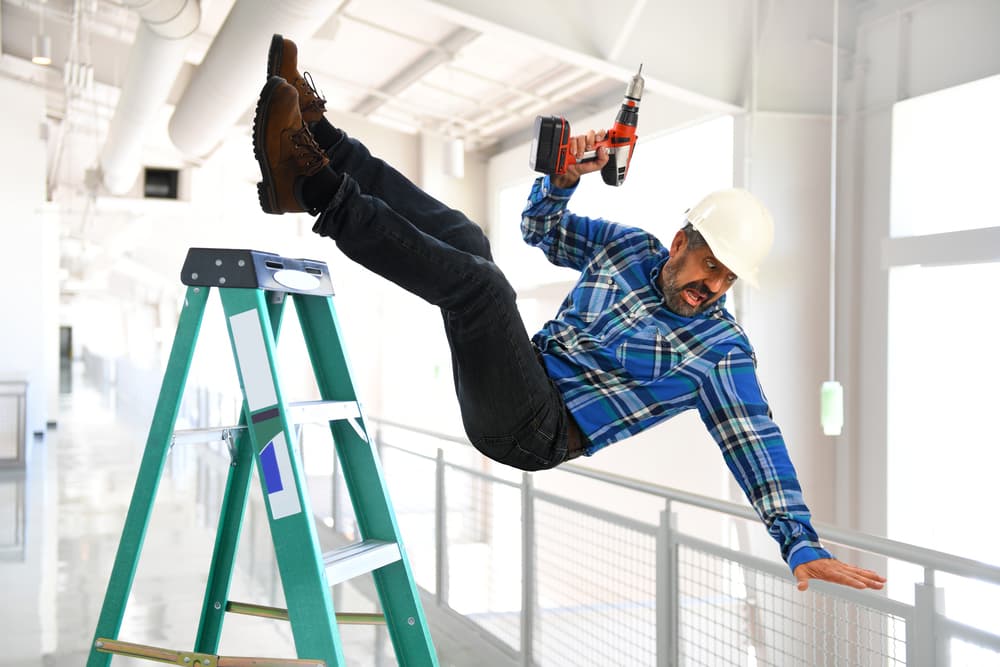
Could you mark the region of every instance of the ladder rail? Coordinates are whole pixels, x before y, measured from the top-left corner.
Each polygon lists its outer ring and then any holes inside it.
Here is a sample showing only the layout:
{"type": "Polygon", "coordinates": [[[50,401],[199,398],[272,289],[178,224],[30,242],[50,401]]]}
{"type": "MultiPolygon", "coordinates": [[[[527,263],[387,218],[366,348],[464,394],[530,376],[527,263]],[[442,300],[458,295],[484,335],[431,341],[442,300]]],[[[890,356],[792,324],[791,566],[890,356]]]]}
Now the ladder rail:
{"type": "Polygon", "coordinates": [[[245,404],[256,467],[269,518],[272,541],[290,618],[293,637],[297,653],[301,656],[324,658],[331,665],[345,665],[339,630],[321,556],[310,500],[296,450],[278,376],[274,334],[267,313],[263,289],[227,288],[220,292],[245,404]]]}
{"type": "MultiPolygon", "coordinates": [[[[95,642],[102,637],[117,637],[124,616],[125,606],[133,585],[138,563],[138,558],[152,512],[153,502],[160,482],[193,356],[195,342],[201,325],[210,287],[188,287],[157,401],[156,407],[123,529],[102,608],[94,635],[95,642]]],[[[111,655],[92,650],[86,667],[108,667],[111,655]]]]}
{"type": "MultiPolygon", "coordinates": [[[[367,436],[368,430],[362,419],[363,432],[358,432],[348,421],[330,422],[330,429],[352,502],[360,534],[364,540],[383,540],[398,544],[400,559],[371,571],[399,664],[438,665],[438,660],[402,539],[373,439],[367,436]]],[[[294,294],[293,299],[322,399],[333,401],[357,401],[351,369],[344,350],[342,333],[331,298],[294,294]]]]}
{"type": "MultiPolygon", "coordinates": [[[[232,458],[220,511],[216,539],[212,554],[200,619],[195,642],[195,651],[205,653],[215,653],[218,649],[237,552],[248,500],[254,457],[254,450],[250,435],[246,427],[248,411],[245,400],[239,425],[229,436],[233,439],[232,458]]],[[[275,340],[279,338],[287,301],[283,298],[269,298],[267,302],[268,317],[275,340]]]]}

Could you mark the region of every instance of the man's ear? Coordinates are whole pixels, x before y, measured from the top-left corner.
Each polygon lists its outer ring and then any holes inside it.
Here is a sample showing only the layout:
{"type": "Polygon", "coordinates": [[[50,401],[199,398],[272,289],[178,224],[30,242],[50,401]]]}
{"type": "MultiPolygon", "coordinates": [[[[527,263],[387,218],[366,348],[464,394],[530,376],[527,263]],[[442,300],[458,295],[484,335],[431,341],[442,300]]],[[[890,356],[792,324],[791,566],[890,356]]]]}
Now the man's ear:
{"type": "Polygon", "coordinates": [[[670,247],[670,253],[671,257],[675,257],[687,246],[687,237],[683,230],[678,230],[674,237],[670,247]]]}

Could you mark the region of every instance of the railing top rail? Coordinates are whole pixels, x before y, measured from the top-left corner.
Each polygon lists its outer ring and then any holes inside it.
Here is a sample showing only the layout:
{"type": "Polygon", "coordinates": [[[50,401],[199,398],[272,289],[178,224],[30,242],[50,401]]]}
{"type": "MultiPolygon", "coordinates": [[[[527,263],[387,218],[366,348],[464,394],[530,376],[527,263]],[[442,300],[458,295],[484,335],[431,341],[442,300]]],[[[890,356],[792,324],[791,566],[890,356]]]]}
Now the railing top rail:
{"type": "MultiPolygon", "coordinates": [[[[1000,566],[990,564],[857,531],[844,529],[828,524],[818,522],[813,525],[825,540],[849,547],[916,564],[931,569],[1000,585],[1000,566]]],[[[743,519],[758,520],[756,513],[750,507],[697,494],[635,479],[574,464],[566,464],[559,467],[560,471],[593,479],[625,488],[661,497],[667,500],[722,513],[743,519]]],[[[448,441],[468,445],[465,439],[379,418],[370,418],[376,423],[402,429],[448,441]]]]}

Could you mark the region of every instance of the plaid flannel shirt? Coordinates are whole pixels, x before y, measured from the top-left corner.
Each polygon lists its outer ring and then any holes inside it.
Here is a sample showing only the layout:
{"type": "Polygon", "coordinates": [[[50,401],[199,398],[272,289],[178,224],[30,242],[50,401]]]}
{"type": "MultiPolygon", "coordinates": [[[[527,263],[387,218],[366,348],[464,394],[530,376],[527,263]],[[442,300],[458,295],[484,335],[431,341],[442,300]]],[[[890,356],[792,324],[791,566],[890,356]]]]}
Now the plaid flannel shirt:
{"type": "Polygon", "coordinates": [[[541,249],[551,263],[580,271],[580,277],[558,312],[532,339],[542,353],[548,373],[559,388],[568,407],[588,441],[587,455],[689,409],[696,409],[719,447],[729,468],[773,538],[778,542],[784,559],[792,570],[801,563],[832,556],[821,547],[785,444],[758,381],[754,352],[745,334],[724,306],[724,297],[706,311],[688,319],[666,309],[657,278],[670,253],[657,238],[640,229],[573,214],[565,208],[574,189],[554,188],[546,175],[535,182],[520,224],[525,242],[541,249]]]}

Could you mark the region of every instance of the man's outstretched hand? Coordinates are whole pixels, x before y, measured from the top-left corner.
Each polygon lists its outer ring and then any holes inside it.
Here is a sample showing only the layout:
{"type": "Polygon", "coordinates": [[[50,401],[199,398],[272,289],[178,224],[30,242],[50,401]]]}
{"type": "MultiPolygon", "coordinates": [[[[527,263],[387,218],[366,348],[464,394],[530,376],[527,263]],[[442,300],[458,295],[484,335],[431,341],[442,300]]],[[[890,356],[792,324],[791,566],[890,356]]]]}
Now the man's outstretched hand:
{"type": "Polygon", "coordinates": [[[869,588],[879,590],[883,588],[886,579],[874,571],[863,569],[831,558],[824,558],[801,564],[794,569],[794,575],[798,582],[798,590],[803,591],[807,590],[809,579],[816,579],[839,584],[859,589],[869,588]]]}

